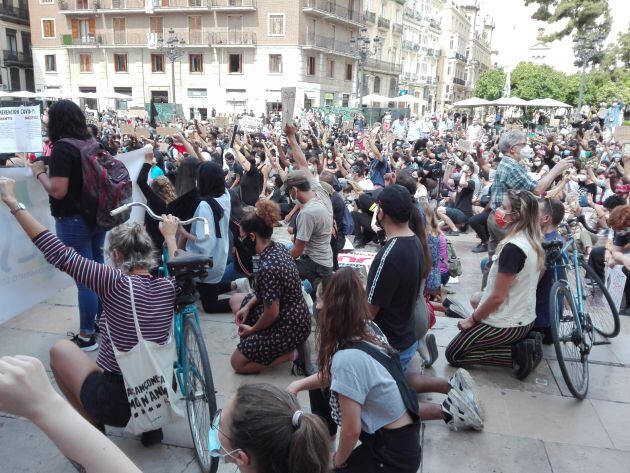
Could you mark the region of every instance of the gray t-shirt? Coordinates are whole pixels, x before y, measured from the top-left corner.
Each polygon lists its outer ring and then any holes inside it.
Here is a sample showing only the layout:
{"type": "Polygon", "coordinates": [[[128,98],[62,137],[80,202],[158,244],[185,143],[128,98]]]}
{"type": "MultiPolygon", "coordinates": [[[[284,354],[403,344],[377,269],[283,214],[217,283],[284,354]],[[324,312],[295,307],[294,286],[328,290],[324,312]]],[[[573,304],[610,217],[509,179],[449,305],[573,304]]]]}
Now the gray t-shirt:
{"type": "Polygon", "coordinates": [[[318,181],[313,179],[311,182],[311,188],[314,192],[317,195],[304,205],[299,214],[297,220],[297,226],[296,239],[307,242],[303,253],[315,262],[321,265],[329,268],[333,268],[333,256],[331,244],[331,240],[333,216],[332,204],[330,198],[318,181]]]}
{"type": "Polygon", "coordinates": [[[373,433],[403,416],[406,411],[400,392],[394,379],[382,365],[368,354],[358,349],[349,348],[336,352],[333,357],[331,372],[331,389],[334,393],[343,395],[361,404],[361,416],[362,430],[367,433],[373,433]]]}

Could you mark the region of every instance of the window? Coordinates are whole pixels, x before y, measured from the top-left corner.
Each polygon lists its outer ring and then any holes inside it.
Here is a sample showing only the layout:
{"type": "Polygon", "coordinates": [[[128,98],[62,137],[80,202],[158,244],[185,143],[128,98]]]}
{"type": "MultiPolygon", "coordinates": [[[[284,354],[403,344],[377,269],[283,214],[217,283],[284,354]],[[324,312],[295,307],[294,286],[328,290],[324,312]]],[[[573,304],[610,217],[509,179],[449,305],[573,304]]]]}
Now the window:
{"type": "Polygon", "coordinates": [[[229,54],[229,60],[228,64],[229,68],[228,73],[233,74],[239,74],[243,72],[242,69],[242,55],[240,54],[229,54]]]}
{"type": "Polygon", "coordinates": [[[307,75],[314,76],[316,73],[316,61],[314,56],[308,56],[307,59],[307,75]]]}
{"type": "Polygon", "coordinates": [[[42,19],[42,37],[45,38],[56,38],[55,21],[54,19],[42,19]]]}
{"type": "Polygon", "coordinates": [[[284,31],[284,14],[268,14],[268,36],[284,36],[285,32],[284,31]]]}
{"type": "Polygon", "coordinates": [[[188,97],[194,98],[201,97],[207,97],[207,89],[203,88],[189,88],[188,87],[187,92],[188,97]]]}
{"type": "Polygon", "coordinates": [[[157,39],[159,39],[163,38],[163,17],[157,17],[153,16],[155,17],[150,17],[150,32],[156,35],[157,35],[157,39]]]}
{"type": "Polygon", "coordinates": [[[128,72],[127,61],[127,54],[114,54],[114,66],[115,72],[128,72]]]}
{"type": "Polygon", "coordinates": [[[45,55],[45,71],[48,72],[55,72],[57,71],[56,64],[56,56],[54,55],[45,55]]]}
{"type": "Polygon", "coordinates": [[[451,49],[452,50],[454,46],[454,37],[452,37],[450,38],[450,42],[449,49],[451,49]]]}
{"type": "Polygon", "coordinates": [[[351,64],[346,64],[346,75],[345,80],[350,81],[354,80],[353,79],[353,65],[351,64]]]}
{"type": "Polygon", "coordinates": [[[335,68],[335,62],[332,60],[328,60],[327,63],[327,74],[328,78],[334,78],[335,68]]]}
{"type": "Polygon", "coordinates": [[[282,55],[278,54],[270,54],[269,57],[269,72],[275,74],[281,74],[282,72],[282,55]]]}
{"type": "Polygon", "coordinates": [[[12,53],[16,53],[18,52],[17,43],[17,32],[14,30],[10,29],[6,29],[6,41],[7,49],[12,53]]]}
{"type": "Polygon", "coordinates": [[[201,54],[189,54],[189,69],[190,73],[203,73],[203,55],[201,54]]]}
{"type": "Polygon", "coordinates": [[[92,55],[90,54],[80,54],[80,72],[83,73],[89,73],[93,72],[92,61],[92,55]]]}
{"type": "MultiPolygon", "coordinates": [[[[114,92],[129,96],[130,100],[132,97],[132,87],[114,87],[114,92]]],[[[115,99],[115,106],[117,110],[128,110],[128,101],[121,99],[115,99]]]]}
{"type": "Polygon", "coordinates": [[[114,17],[113,20],[114,40],[114,44],[126,44],[126,19],[123,17],[114,17]]]}
{"type": "Polygon", "coordinates": [[[54,4],[55,2],[55,0],[40,0],[40,4],[54,4]]]}
{"type": "Polygon", "coordinates": [[[151,54],[151,69],[153,73],[162,73],[165,71],[164,66],[164,55],[162,54],[151,54]]]}
{"type": "Polygon", "coordinates": [[[381,80],[379,76],[376,76],[374,79],[373,88],[373,92],[376,93],[380,93],[380,84],[381,80]]]}
{"type": "Polygon", "coordinates": [[[348,107],[349,105],[350,95],[348,94],[343,94],[342,97],[342,107],[348,107]]]}

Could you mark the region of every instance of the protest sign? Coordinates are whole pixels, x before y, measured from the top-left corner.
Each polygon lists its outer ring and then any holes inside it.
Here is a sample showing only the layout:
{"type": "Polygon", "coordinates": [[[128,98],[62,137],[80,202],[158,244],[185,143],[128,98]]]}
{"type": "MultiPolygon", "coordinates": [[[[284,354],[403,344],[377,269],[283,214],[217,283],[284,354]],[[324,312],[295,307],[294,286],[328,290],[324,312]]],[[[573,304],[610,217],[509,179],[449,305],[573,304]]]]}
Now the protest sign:
{"type": "Polygon", "coordinates": [[[147,128],[137,128],[135,131],[136,136],[139,138],[150,138],[150,130],[147,128]]]}
{"type": "Polygon", "coordinates": [[[630,126],[616,126],[614,132],[614,140],[622,144],[630,142],[630,126]]]}
{"type": "Polygon", "coordinates": [[[244,131],[248,133],[259,133],[261,129],[262,125],[262,119],[255,117],[245,116],[239,119],[239,128],[244,131]]]}
{"type": "Polygon", "coordinates": [[[282,87],[281,90],[282,114],[282,129],[285,129],[286,124],[291,123],[295,109],[296,91],[296,87],[282,87]]]}
{"type": "MultiPolygon", "coordinates": [[[[625,288],[626,276],[623,272],[623,265],[618,265],[610,268],[606,265],[605,278],[605,284],[614,304],[618,312],[620,310],[625,288]]],[[[603,298],[603,295],[599,295],[602,299],[601,303],[605,306],[606,302],[603,298]]]]}
{"type": "MultiPolygon", "coordinates": [[[[58,292],[74,284],[71,278],[47,263],[41,253],[32,243],[18,224],[5,205],[0,204],[0,226],[3,230],[0,240],[0,310],[0,324],[49,298],[58,292]]],[[[50,214],[50,209],[48,195],[34,178],[30,168],[0,168],[0,176],[15,179],[17,199],[24,204],[35,219],[54,232],[55,228],[55,220],[50,214]]],[[[117,156],[127,167],[133,182],[132,197],[134,201],[145,201],[136,183],[137,177],[144,162],[144,148],[117,156]]],[[[143,222],[144,210],[137,208],[132,209],[131,221],[143,222]]]]}
{"type": "Polygon", "coordinates": [[[121,135],[130,135],[135,134],[135,128],[133,125],[123,124],[120,129],[121,129],[121,135]]]}
{"type": "Polygon", "coordinates": [[[458,143],[458,149],[461,151],[468,153],[472,153],[473,149],[473,144],[474,144],[473,140],[468,140],[460,139],[458,143]]]}
{"type": "Polygon", "coordinates": [[[166,127],[158,126],[156,129],[157,134],[161,136],[171,136],[177,133],[181,133],[181,130],[177,128],[173,127],[166,127]]]}
{"type": "Polygon", "coordinates": [[[38,153],[42,152],[42,135],[40,113],[40,107],[38,105],[30,107],[12,107],[0,108],[0,153],[10,153],[31,152],[38,153]]]}

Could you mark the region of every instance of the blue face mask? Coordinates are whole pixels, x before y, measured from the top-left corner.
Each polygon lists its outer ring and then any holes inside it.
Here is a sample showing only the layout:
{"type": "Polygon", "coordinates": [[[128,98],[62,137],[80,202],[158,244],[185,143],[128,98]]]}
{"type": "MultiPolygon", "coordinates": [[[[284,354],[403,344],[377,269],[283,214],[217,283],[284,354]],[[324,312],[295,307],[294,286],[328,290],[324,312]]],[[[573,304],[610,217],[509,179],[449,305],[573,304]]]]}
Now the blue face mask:
{"type": "Polygon", "coordinates": [[[213,421],[208,433],[208,448],[210,456],[216,458],[220,458],[226,461],[226,457],[228,456],[233,458],[233,454],[239,451],[241,449],[236,449],[230,452],[227,451],[222,445],[219,438],[220,428],[221,410],[218,410],[213,421]]]}
{"type": "Polygon", "coordinates": [[[571,151],[569,150],[564,150],[563,153],[564,156],[569,156],[571,153],[571,151]]]}

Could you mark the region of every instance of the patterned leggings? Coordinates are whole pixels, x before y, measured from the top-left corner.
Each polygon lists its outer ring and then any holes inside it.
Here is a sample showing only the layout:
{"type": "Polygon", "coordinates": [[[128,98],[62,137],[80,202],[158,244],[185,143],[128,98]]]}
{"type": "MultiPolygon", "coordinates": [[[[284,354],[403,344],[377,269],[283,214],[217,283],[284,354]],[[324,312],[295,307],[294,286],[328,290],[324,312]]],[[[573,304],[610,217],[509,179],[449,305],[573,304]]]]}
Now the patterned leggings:
{"type": "Polygon", "coordinates": [[[506,328],[496,328],[483,323],[479,323],[469,330],[460,333],[451,341],[446,350],[446,357],[449,363],[454,366],[468,366],[477,364],[499,366],[512,366],[511,346],[515,343],[526,337],[533,325],[533,321],[530,325],[506,328]]]}

